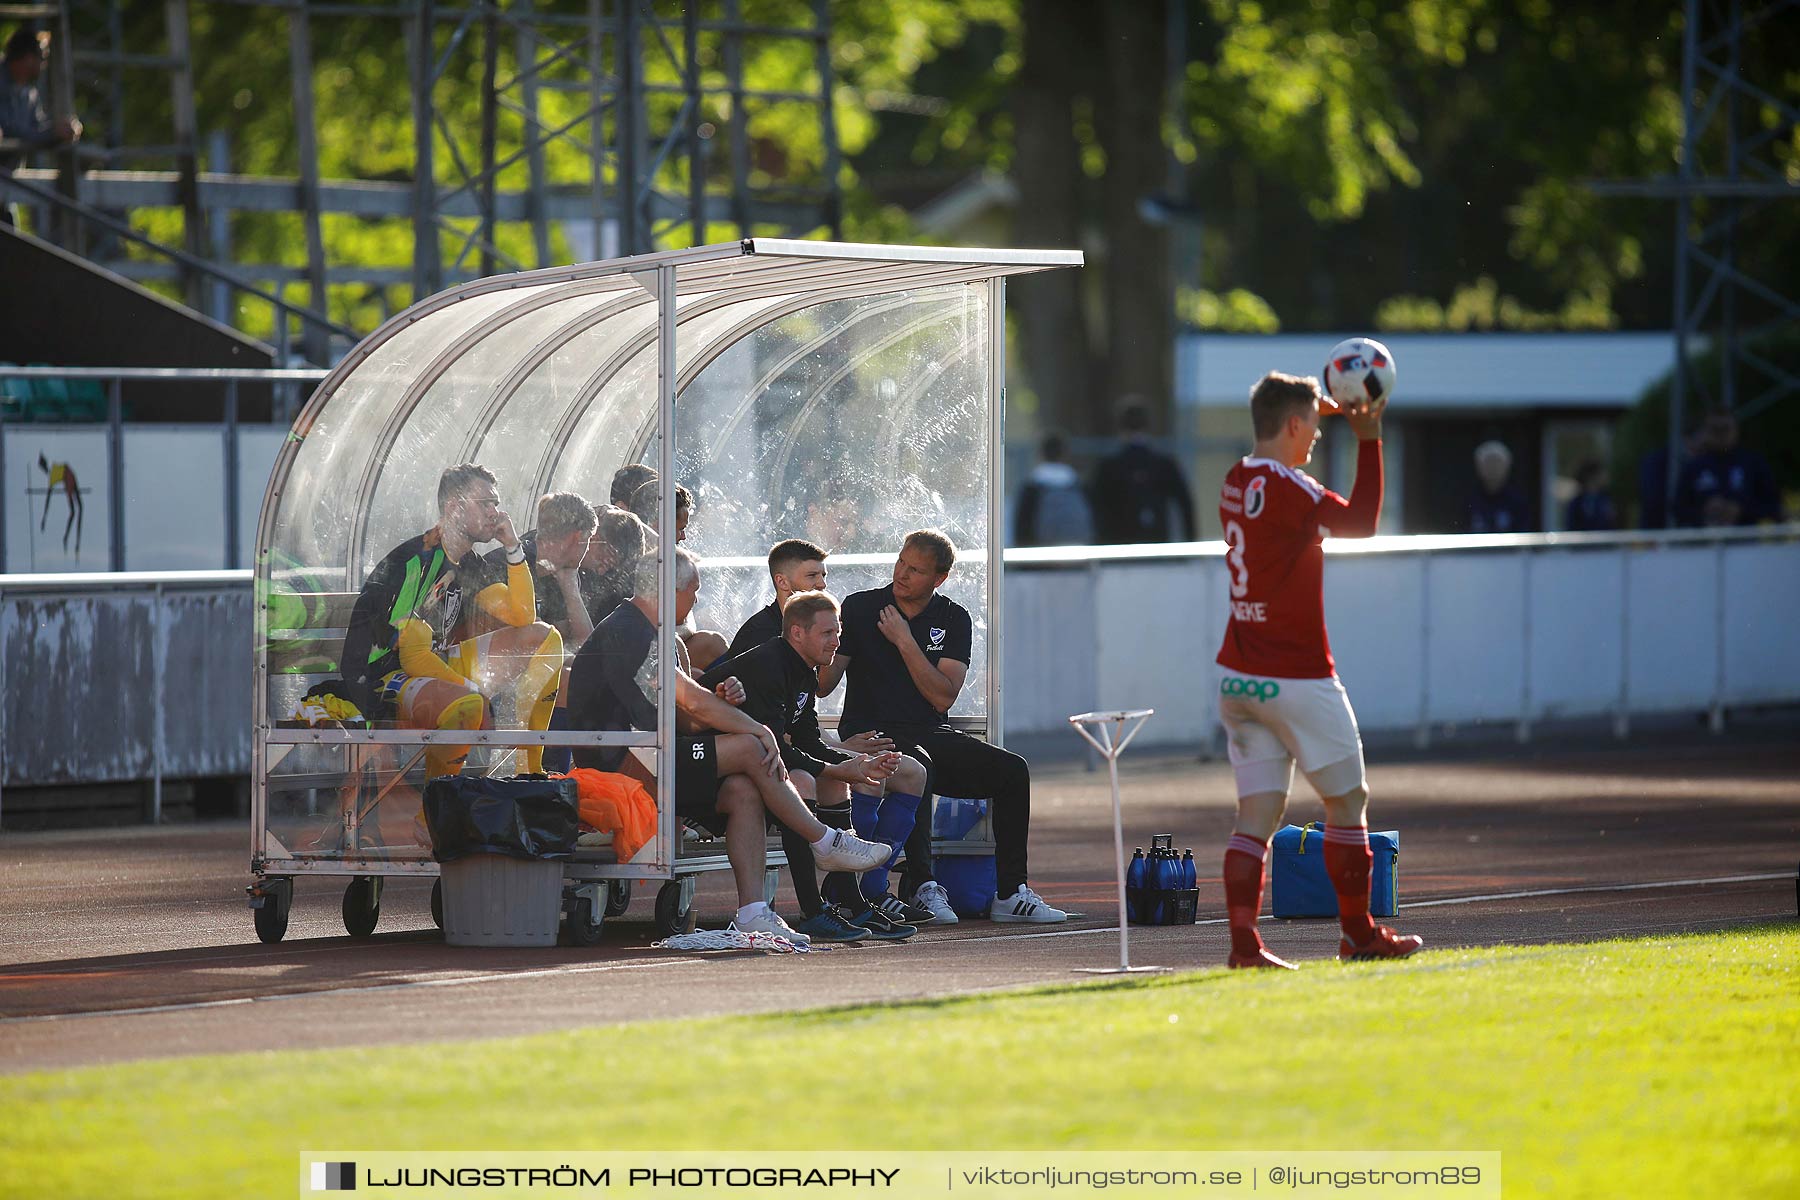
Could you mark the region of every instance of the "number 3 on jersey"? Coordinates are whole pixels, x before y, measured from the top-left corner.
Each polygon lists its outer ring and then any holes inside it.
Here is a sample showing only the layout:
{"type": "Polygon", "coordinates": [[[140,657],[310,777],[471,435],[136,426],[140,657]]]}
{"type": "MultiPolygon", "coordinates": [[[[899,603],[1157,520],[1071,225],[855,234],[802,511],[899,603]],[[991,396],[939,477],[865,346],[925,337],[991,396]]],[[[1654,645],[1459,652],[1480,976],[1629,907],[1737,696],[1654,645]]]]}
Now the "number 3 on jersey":
{"type": "Polygon", "coordinates": [[[1227,560],[1231,576],[1231,596],[1240,600],[1248,594],[1248,572],[1245,556],[1245,532],[1237,521],[1233,520],[1226,524],[1224,532],[1229,548],[1227,560]]]}

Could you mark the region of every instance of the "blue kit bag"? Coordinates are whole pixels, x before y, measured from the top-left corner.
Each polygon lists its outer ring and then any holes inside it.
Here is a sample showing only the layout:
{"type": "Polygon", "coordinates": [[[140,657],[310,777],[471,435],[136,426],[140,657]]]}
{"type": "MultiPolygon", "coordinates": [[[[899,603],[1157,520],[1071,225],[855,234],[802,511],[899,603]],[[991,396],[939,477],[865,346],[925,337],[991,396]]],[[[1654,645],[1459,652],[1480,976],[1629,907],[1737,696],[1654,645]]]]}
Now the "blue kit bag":
{"type": "MultiPolygon", "coordinates": [[[[1323,826],[1315,821],[1303,827],[1288,825],[1277,831],[1272,839],[1271,886],[1272,915],[1278,918],[1307,917],[1334,917],[1338,915],[1337,897],[1326,871],[1324,860],[1323,826]]],[[[1376,917],[1392,917],[1397,911],[1398,878],[1397,869],[1398,831],[1371,832],[1369,838],[1373,859],[1371,882],[1370,914],[1376,917]]]]}

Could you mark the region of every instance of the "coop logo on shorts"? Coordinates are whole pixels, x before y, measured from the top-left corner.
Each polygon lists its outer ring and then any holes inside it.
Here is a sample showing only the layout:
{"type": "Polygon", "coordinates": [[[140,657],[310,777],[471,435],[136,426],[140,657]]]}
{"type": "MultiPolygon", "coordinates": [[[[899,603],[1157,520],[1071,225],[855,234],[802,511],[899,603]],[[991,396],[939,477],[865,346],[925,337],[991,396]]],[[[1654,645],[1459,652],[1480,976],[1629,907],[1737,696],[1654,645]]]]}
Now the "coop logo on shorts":
{"type": "Polygon", "coordinates": [[[1228,697],[1238,697],[1265,702],[1273,699],[1280,694],[1280,685],[1272,680],[1247,679],[1236,677],[1226,677],[1221,684],[1221,694],[1228,697]]]}
{"type": "Polygon", "coordinates": [[[1266,497],[1265,491],[1266,477],[1257,475],[1246,485],[1243,501],[1243,510],[1246,518],[1257,518],[1263,509],[1266,497]]]}
{"type": "Polygon", "coordinates": [[[311,1191],[319,1191],[356,1190],[356,1164],[352,1162],[313,1162],[311,1166],[311,1191]]]}
{"type": "Polygon", "coordinates": [[[936,627],[930,627],[929,632],[930,639],[927,649],[932,650],[942,649],[947,629],[936,627]]]}

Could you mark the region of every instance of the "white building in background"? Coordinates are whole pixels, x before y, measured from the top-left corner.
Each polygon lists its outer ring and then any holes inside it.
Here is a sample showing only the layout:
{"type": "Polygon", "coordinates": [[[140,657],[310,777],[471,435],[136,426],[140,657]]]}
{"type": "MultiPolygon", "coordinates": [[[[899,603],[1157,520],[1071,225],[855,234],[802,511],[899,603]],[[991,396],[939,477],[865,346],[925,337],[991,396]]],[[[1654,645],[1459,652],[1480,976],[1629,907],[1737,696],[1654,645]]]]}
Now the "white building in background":
{"type": "MultiPolygon", "coordinates": [[[[1537,508],[1541,530],[1559,530],[1578,466],[1591,458],[1610,465],[1615,427],[1649,387],[1674,366],[1673,335],[1653,333],[1544,333],[1374,334],[1393,351],[1400,376],[1384,434],[1388,467],[1383,532],[1455,532],[1473,484],[1472,448],[1492,437],[1507,443],[1514,454],[1514,483],[1537,508]]],[[[1267,369],[1322,376],[1325,355],[1346,333],[1227,335],[1185,332],[1176,340],[1176,430],[1193,468],[1193,481],[1204,537],[1218,537],[1212,490],[1232,462],[1249,448],[1248,389],[1267,369]]],[[[1347,492],[1354,474],[1354,440],[1341,424],[1328,421],[1323,455],[1315,459],[1314,473],[1331,486],[1347,492]]]]}

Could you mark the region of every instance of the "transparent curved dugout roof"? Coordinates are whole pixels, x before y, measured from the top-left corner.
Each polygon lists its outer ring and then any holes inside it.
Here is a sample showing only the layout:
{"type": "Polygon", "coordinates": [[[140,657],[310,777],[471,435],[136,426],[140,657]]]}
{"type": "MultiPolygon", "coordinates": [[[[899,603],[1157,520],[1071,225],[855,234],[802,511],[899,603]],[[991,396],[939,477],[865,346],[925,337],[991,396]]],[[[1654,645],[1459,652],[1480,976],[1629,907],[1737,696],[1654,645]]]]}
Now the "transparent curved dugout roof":
{"type": "MultiPolygon", "coordinates": [[[[613,470],[627,461],[655,461],[659,370],[657,279],[666,267],[676,295],[676,471],[712,513],[696,523],[696,547],[704,554],[748,554],[760,540],[879,481],[883,493],[831,540],[836,551],[874,551],[896,531],[926,522],[955,526],[987,484],[984,472],[933,470],[986,450],[985,414],[995,400],[976,384],[991,346],[985,283],[997,277],[1081,264],[1080,252],[906,247],[753,238],[733,243],[481,280],[431,297],[391,319],[348,356],[310,399],[274,469],[259,526],[257,564],[266,579],[304,571],[304,590],[354,591],[384,552],[435,523],[436,479],[448,464],[478,461],[499,476],[503,502],[523,531],[539,494],[564,488],[604,501],[613,470]]],[[[986,521],[969,515],[965,533],[986,541],[986,521]]]]}

